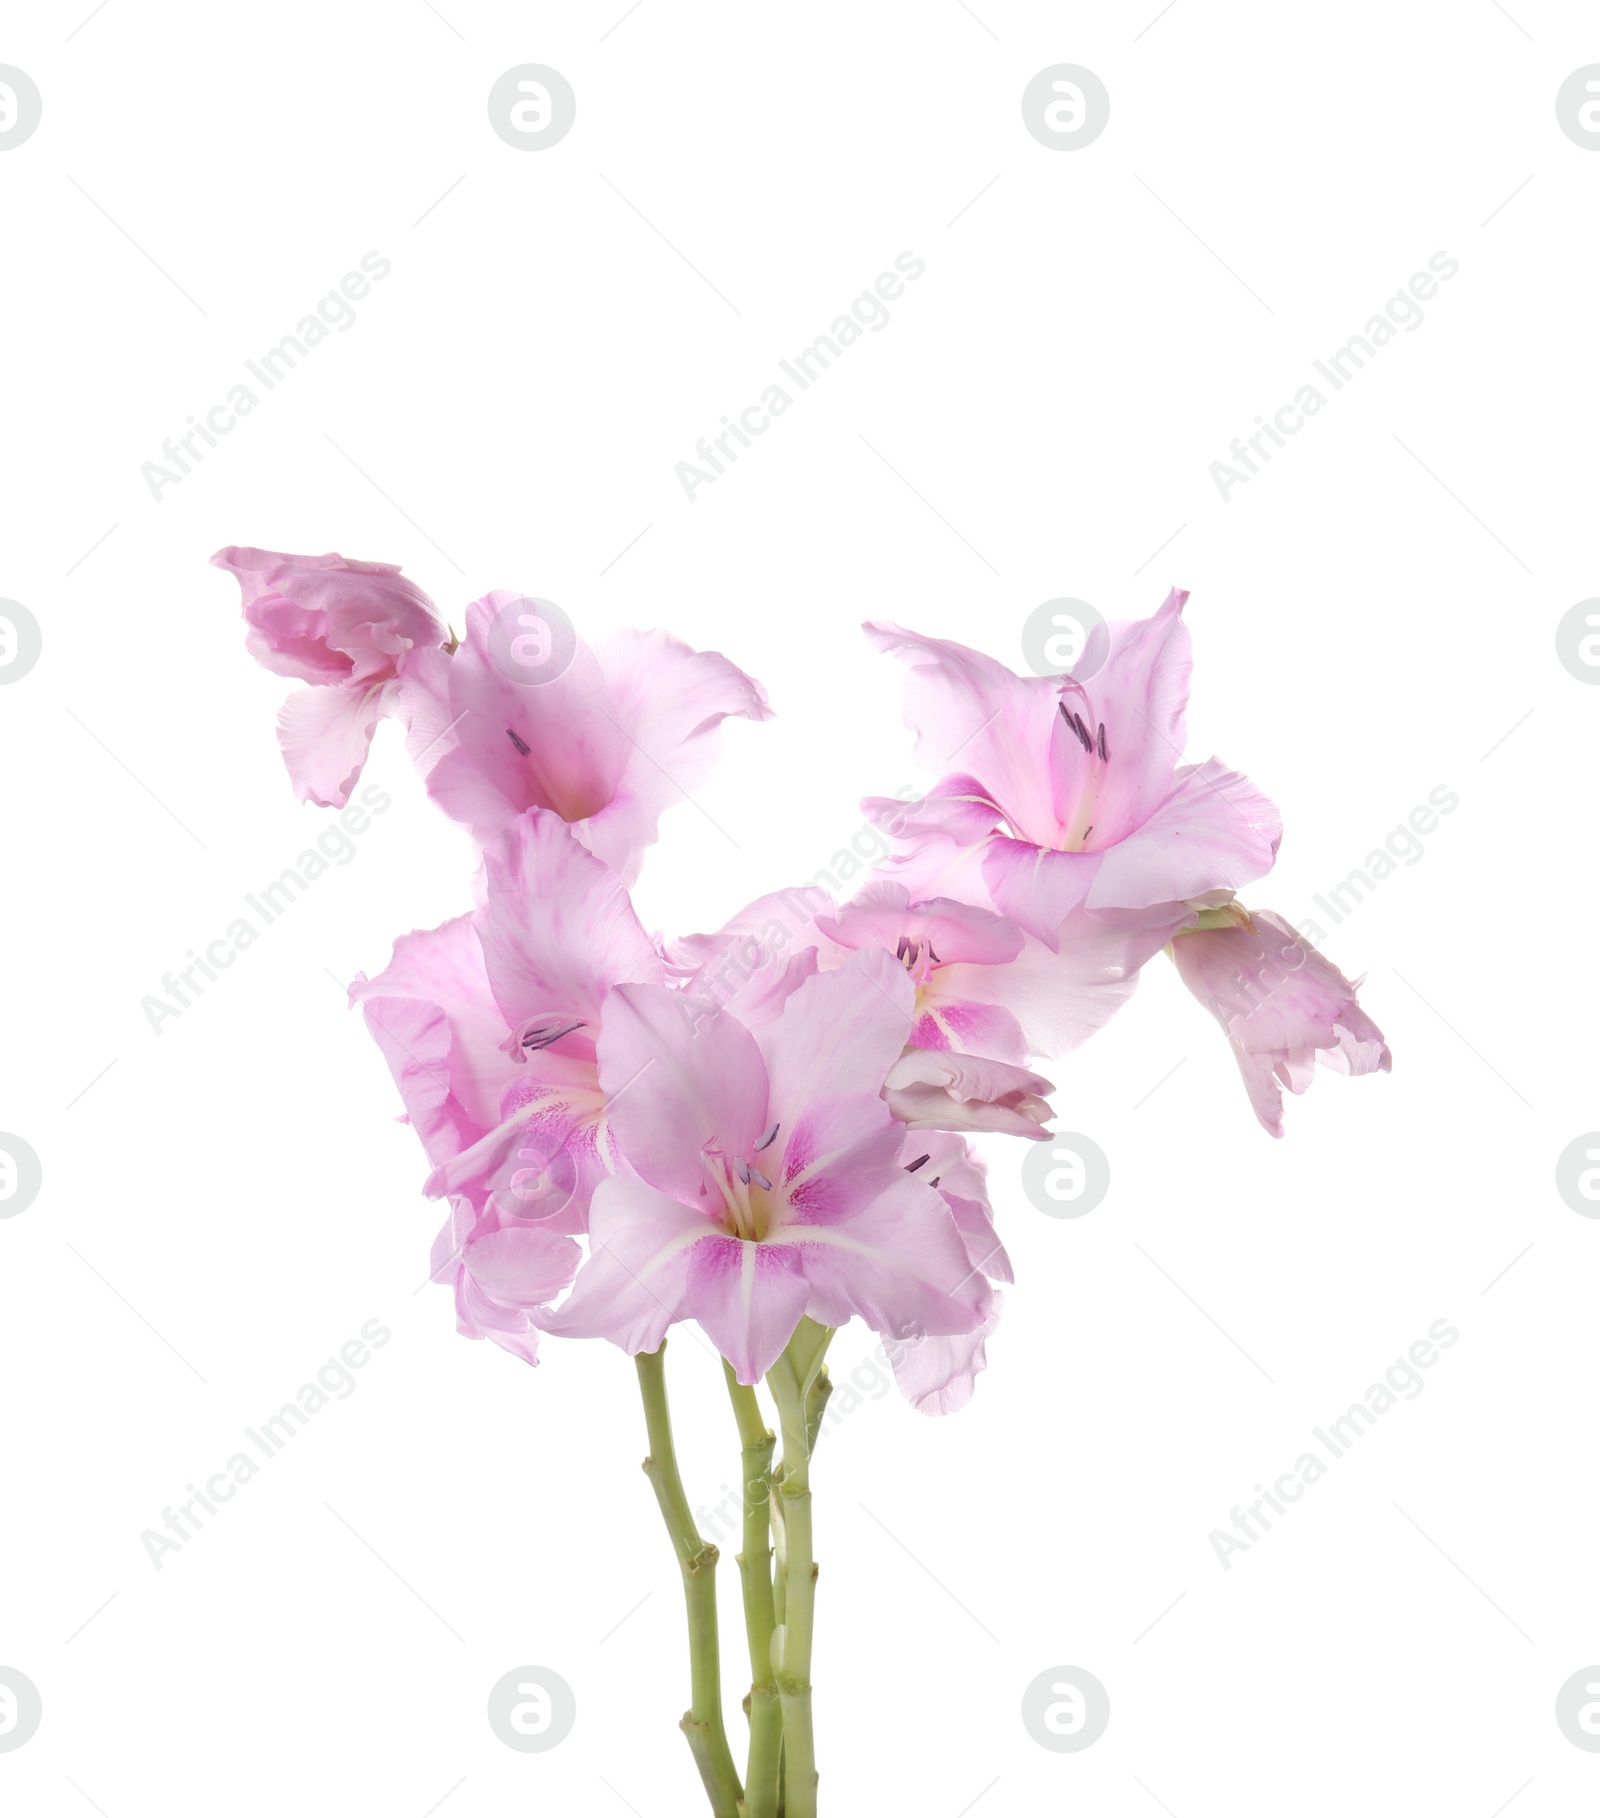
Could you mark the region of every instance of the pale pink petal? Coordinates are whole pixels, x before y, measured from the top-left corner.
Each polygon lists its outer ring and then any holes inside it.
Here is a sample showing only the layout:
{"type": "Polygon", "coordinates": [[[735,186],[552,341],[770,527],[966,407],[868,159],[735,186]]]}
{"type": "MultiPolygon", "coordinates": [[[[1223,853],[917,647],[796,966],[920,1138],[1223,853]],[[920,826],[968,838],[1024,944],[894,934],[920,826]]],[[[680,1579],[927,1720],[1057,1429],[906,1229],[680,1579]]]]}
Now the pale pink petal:
{"type": "Polygon", "coordinates": [[[989,1314],[978,1328],[969,1334],[890,1340],[886,1350],[897,1384],[906,1400],[919,1412],[934,1417],[960,1412],[972,1399],[977,1375],[986,1367],[986,1342],[998,1324],[1003,1296],[995,1294],[989,1314]]]}
{"type": "Polygon", "coordinates": [[[1028,933],[1054,949],[1062,921],[1089,898],[1106,854],[1084,851],[1058,851],[999,836],[987,844],[982,863],[983,879],[997,908],[1028,933]]]}
{"type": "Polygon", "coordinates": [[[429,646],[412,651],[401,669],[397,713],[406,730],[406,749],[423,778],[455,743],[449,699],[450,655],[440,646],[429,646]]]}
{"type": "Polygon", "coordinates": [[[740,1383],[751,1385],[761,1380],[786,1347],[807,1307],[810,1289],[796,1252],[782,1247],[723,1235],[703,1238],[691,1249],[683,1305],[731,1365],[740,1383]]]}
{"type": "Polygon", "coordinates": [[[1008,973],[1010,962],[992,967],[945,967],[936,969],[931,980],[917,991],[917,1017],[908,1040],[914,1048],[943,1049],[987,1055],[1021,1065],[1029,1055],[1020,1025],[1010,1011],[962,996],[964,979],[974,973],[1008,973]],[[961,978],[949,978],[946,974],[959,974],[961,978]]]}
{"type": "Polygon", "coordinates": [[[1167,795],[1185,744],[1185,714],[1192,663],[1189,635],[1180,615],[1188,594],[1174,589],[1153,617],[1110,627],[1110,653],[1082,687],[1071,683],[1061,691],[1067,706],[1079,714],[1098,741],[1102,724],[1108,757],[1096,788],[1093,814],[1097,847],[1115,843],[1142,826],[1167,795]]]}
{"type": "Polygon", "coordinates": [[[811,1291],[806,1312],[821,1324],[836,1327],[857,1315],[882,1334],[896,1338],[972,1331],[986,1314],[992,1293],[981,1272],[972,1270],[961,1235],[940,1195],[899,1171],[882,1192],[854,1216],[837,1224],[785,1226],[769,1235],[764,1244],[790,1247],[797,1252],[811,1291]]]}
{"type": "Polygon", "coordinates": [[[889,953],[875,951],[852,954],[838,970],[809,977],[786,1002],[781,1018],[760,1031],[772,1119],[790,1127],[805,1109],[821,1099],[853,1094],[875,1099],[890,1068],[903,1047],[911,1027],[914,991],[904,967],[889,953]]]}
{"type": "Polygon", "coordinates": [[[598,1042],[599,1074],[606,1095],[608,1121],[629,1164],[652,1185],[692,1203],[700,1199],[708,1150],[740,1158],[753,1148],[768,1124],[768,1074],[754,1036],[731,1016],[684,993],[650,985],[620,985],[606,999],[598,1042]]]}
{"type": "Polygon", "coordinates": [[[619,877],[581,844],[559,816],[535,808],[523,813],[484,850],[487,898],[475,917],[491,987],[508,1025],[514,1030],[527,1019],[544,1014],[560,1021],[583,1019],[593,1042],[604,997],[615,983],[661,983],[665,965],[640,925],[619,877]]]}
{"type": "Polygon", "coordinates": [[[768,720],[772,714],[761,687],[718,652],[697,652],[663,631],[614,633],[597,647],[596,657],[612,698],[615,717],[628,736],[620,773],[609,801],[592,816],[582,834],[591,849],[630,882],[635,878],[644,849],[655,842],[660,815],[666,808],[690,798],[712,773],[717,757],[721,722],[728,717],[768,720]]]}
{"type": "Polygon", "coordinates": [[[1246,777],[1210,758],[1205,764],[1179,769],[1170,794],[1139,829],[1097,856],[1101,861],[1085,900],[1090,909],[1136,908],[1192,898],[1217,887],[1237,888],[1264,875],[1273,866],[1282,828],[1277,809],[1246,777]]]}
{"type": "Polygon", "coordinates": [[[389,966],[373,980],[359,974],[349,990],[352,1001],[362,1004],[368,1027],[390,1066],[412,1122],[431,1161],[438,1162],[476,1141],[499,1121],[501,1101],[518,1072],[502,1047],[507,1030],[489,989],[480,943],[465,915],[432,930],[411,933],[396,941],[389,966]]]}
{"type": "Polygon", "coordinates": [[[957,762],[982,780],[986,793],[998,804],[1015,832],[1026,838],[1047,839],[1056,824],[1051,791],[1050,752],[1057,712],[1057,684],[1053,677],[1019,677],[989,657],[950,641],[925,637],[883,621],[863,627],[875,647],[898,656],[910,666],[905,691],[905,722],[917,733],[917,756],[937,773],[957,762]]]}
{"type": "Polygon", "coordinates": [[[988,1130],[1046,1141],[1049,1133],[1040,1127],[1054,1114],[1044,1095],[1053,1090],[1051,1083],[1028,1070],[993,1059],[950,1052],[913,1050],[905,1054],[888,1073],[884,1096],[892,1113],[913,1129],[924,1128],[949,1131],[988,1130]]]}
{"type": "Polygon", "coordinates": [[[725,1235],[708,1216],[632,1177],[620,1176],[603,1182],[595,1192],[590,1218],[590,1256],[578,1272],[568,1297],[539,1320],[544,1330],[563,1337],[605,1337],[631,1354],[658,1349],[673,1321],[689,1315],[686,1303],[692,1247],[725,1235]]]}
{"type": "Polygon", "coordinates": [[[562,674],[536,687],[512,680],[495,661],[490,638],[499,612],[514,608],[521,595],[497,590],[468,607],[465,636],[450,661],[450,698],[455,744],[429,771],[428,791],[453,818],[471,827],[482,841],[531,806],[549,809],[572,823],[596,814],[613,799],[626,762],[628,741],[611,694],[594,654],[580,640],[562,674]]]}
{"type": "Polygon", "coordinates": [[[781,1196],[783,1222],[801,1224],[835,1224],[858,1213],[891,1181],[902,1150],[903,1130],[878,1096],[858,1093],[814,1099],[791,1125],[781,1126],[779,1140],[768,1153],[781,1157],[768,1168],[781,1196]]]}
{"type": "Polygon", "coordinates": [[[1182,980],[1219,1021],[1231,1044],[1252,1106],[1264,1128],[1277,1138],[1283,1135],[1281,1088],[1302,1094],[1311,1082],[1317,1060],[1348,1076],[1391,1070],[1391,1055],[1380,1030],[1356,1000],[1357,987],[1289,924],[1269,911],[1252,914],[1235,904],[1225,911],[1229,924],[1187,931],[1174,937],[1171,950],[1182,980]]]}
{"type": "Polygon", "coordinates": [[[353,560],[334,554],[305,556],[245,547],[218,550],[211,563],[235,576],[240,585],[249,647],[259,662],[275,672],[317,684],[346,680],[379,680],[392,677],[409,651],[443,642],[443,629],[429,599],[393,565],[353,560]]]}
{"type": "Polygon", "coordinates": [[[387,709],[388,694],[382,685],[352,683],[297,690],[284,701],[278,716],[278,738],[297,799],[324,807],[344,808],[365,764],[378,720],[387,709]]]}
{"type": "Polygon", "coordinates": [[[835,912],[818,916],[817,927],[837,944],[853,949],[879,947],[894,952],[904,943],[921,950],[930,950],[936,963],[970,962],[993,965],[1013,958],[1022,946],[1022,931],[995,913],[947,898],[935,898],[913,902],[903,882],[880,878],[869,881],[852,899],[835,912]]]}
{"type": "Polygon", "coordinates": [[[536,1227],[512,1226],[484,1235],[468,1244],[463,1255],[464,1265],[483,1292],[501,1304],[525,1309],[551,1303],[571,1284],[583,1256],[578,1245],[570,1236],[561,1236],[536,1227]]]}
{"type": "MultiPolygon", "coordinates": [[[[1186,903],[1167,903],[1140,910],[1076,911],[1059,927],[1059,953],[1031,938],[1017,957],[1004,967],[953,966],[942,969],[937,979],[940,996],[994,1004],[1006,1011],[1020,1024],[1028,1053],[1052,1057],[1068,1053],[1105,1025],[1136,988],[1139,971],[1194,914],[1186,903]]],[[[981,1049],[1003,1059],[1024,1059],[997,1047],[981,1049]]]]}

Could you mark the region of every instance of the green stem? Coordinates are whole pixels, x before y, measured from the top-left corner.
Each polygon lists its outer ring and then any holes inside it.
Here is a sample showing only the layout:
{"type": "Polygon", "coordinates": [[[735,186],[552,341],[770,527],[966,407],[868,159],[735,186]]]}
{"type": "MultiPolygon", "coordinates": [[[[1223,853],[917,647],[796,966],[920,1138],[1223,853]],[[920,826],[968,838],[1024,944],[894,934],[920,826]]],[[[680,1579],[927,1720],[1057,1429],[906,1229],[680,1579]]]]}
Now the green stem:
{"type": "Polygon", "coordinates": [[[664,1344],[656,1351],[635,1357],[651,1452],[644,1464],[674,1548],[683,1581],[690,1643],[691,1703],[680,1724],[689,1743],[716,1818],[738,1818],[742,1791],[725,1734],[721,1701],[715,1574],[719,1551],[698,1534],[676,1460],[665,1384],[664,1344]]]}
{"type": "Polygon", "coordinates": [[[806,1398],[808,1449],[814,1454],[828,1400],[833,1392],[833,1386],[827,1367],[824,1363],[820,1368],[806,1398]]]}
{"type": "Polygon", "coordinates": [[[731,1366],[724,1361],[726,1380],[740,1434],[742,1461],[743,1534],[739,1562],[752,1678],[748,1705],[750,1732],[744,1811],[745,1818],[776,1818],[782,1725],[782,1708],[771,1654],[775,1623],[770,1520],[771,1479],[776,1436],[766,1427],[754,1387],[740,1384],[731,1366]]]}
{"type": "Polygon", "coordinates": [[[808,1401],[831,1333],[805,1319],[790,1346],[768,1374],[767,1381],[777,1404],[783,1436],[783,1453],[778,1485],[783,1514],[784,1613],[776,1644],[784,1745],[784,1809],[786,1818],[817,1818],[817,1779],[813,1725],[811,1671],[817,1567],[814,1556],[809,1468],[811,1453],[808,1401]]]}

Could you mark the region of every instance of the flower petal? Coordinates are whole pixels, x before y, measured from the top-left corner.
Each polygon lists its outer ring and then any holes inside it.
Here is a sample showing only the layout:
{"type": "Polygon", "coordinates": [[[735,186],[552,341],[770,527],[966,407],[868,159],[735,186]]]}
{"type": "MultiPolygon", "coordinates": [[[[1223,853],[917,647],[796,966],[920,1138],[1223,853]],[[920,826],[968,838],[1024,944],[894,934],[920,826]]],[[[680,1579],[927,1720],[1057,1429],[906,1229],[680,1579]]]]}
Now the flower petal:
{"type": "Polygon", "coordinates": [[[377,722],[386,710],[390,692],[383,686],[351,683],[300,689],[285,699],[278,716],[278,739],[297,799],[324,807],[344,808],[366,761],[377,722]]]}
{"type": "Polygon", "coordinates": [[[1058,685],[1054,677],[1019,677],[986,655],[950,641],[922,636],[887,622],[871,622],[863,628],[877,648],[900,657],[911,668],[905,687],[905,721],[917,733],[917,756],[937,772],[945,771],[958,759],[982,782],[1017,834],[1045,841],[1056,824],[1051,787],[1050,751],[1057,714],[1058,685]]]}
{"type": "Polygon", "coordinates": [[[905,1044],[912,1022],[914,990],[904,968],[891,953],[876,950],[851,954],[838,970],[810,976],[787,1000],[781,1018],[760,1030],[772,1119],[790,1129],[808,1108],[823,1099],[852,1095],[876,1099],[888,1072],[905,1044]]]}
{"type": "Polygon", "coordinates": [[[1091,909],[1139,908],[1161,903],[1194,898],[1219,887],[1236,888],[1262,877],[1273,865],[1282,830],[1278,811],[1247,777],[1229,770],[1213,757],[1200,766],[1187,766],[1177,771],[1172,791],[1137,831],[1097,855],[1100,863],[1084,902],[1091,909]]]}
{"type": "Polygon", "coordinates": [[[529,807],[543,807],[574,823],[597,813],[614,798],[629,747],[613,699],[594,653],[579,641],[563,673],[536,687],[514,682],[495,662],[490,643],[499,614],[516,607],[523,596],[498,590],[468,606],[465,637],[450,661],[450,701],[456,745],[433,766],[428,778],[429,794],[483,841],[529,807]]]}
{"type": "Polygon", "coordinates": [[[1099,852],[1059,851],[1009,838],[994,837],[985,848],[982,864],[983,880],[997,908],[1034,937],[1054,949],[1062,921],[1088,898],[1105,855],[1099,852]]]}
{"type": "Polygon", "coordinates": [[[672,1322],[684,1316],[692,1248],[721,1234],[705,1215],[633,1177],[619,1176],[601,1183],[594,1194],[590,1227],[591,1253],[577,1273],[571,1292],[559,1306],[540,1316],[540,1327],[553,1334],[572,1337],[605,1337],[631,1354],[657,1349],[672,1322]]]}
{"type": "MultiPolygon", "coordinates": [[[[1021,1027],[1029,1053],[1054,1057],[1071,1052],[1105,1024],[1135,990],[1140,970],[1194,914],[1191,908],[1181,901],[1139,910],[1074,911],[1058,929],[1059,953],[1031,938],[1011,963],[995,967],[955,966],[943,968],[936,977],[941,997],[993,1004],[1010,1013],[1021,1027]]],[[[1024,1058],[973,1041],[962,1046],[1007,1060],[1024,1058]]]]}
{"type": "Polygon", "coordinates": [[[798,1252],[810,1289],[806,1312],[821,1324],[838,1327],[857,1314],[882,1335],[899,1338],[970,1331],[982,1321],[993,1294],[980,1271],[973,1271],[953,1218],[938,1193],[902,1173],[863,1210],[838,1224],[788,1226],[770,1235],[761,1247],[790,1247],[798,1252]]]}
{"type": "Polygon", "coordinates": [[[772,715],[762,687],[719,653],[695,651],[666,632],[619,631],[599,644],[596,655],[614,703],[613,710],[629,741],[612,799],[594,815],[583,833],[588,845],[629,883],[636,876],[644,849],[655,842],[662,810],[689,797],[709,777],[716,761],[721,721],[731,716],[764,721],[772,715]]]}
{"type": "Polygon", "coordinates": [[[489,982],[510,1028],[537,1014],[585,1019],[593,1041],[605,995],[617,983],[662,983],[665,965],[639,923],[620,878],[575,838],[566,823],[548,811],[532,809],[520,816],[484,850],[487,899],[474,918],[482,944],[489,982]]]}
{"type": "Polygon", "coordinates": [[[689,1267],[683,1305],[687,1314],[695,1318],[732,1367],[740,1383],[752,1385],[760,1381],[787,1345],[805,1311],[810,1292],[798,1253],[778,1246],[724,1235],[702,1239],[689,1254],[689,1267]]]}
{"type": "Polygon", "coordinates": [[[1026,1069],[988,1058],[943,1051],[909,1050],[888,1074],[884,1097],[892,1113],[910,1127],[948,1131],[991,1130],[1046,1141],[1049,1133],[1041,1127],[1054,1114],[1044,1095],[1053,1090],[1051,1083],[1026,1069]]]}
{"type": "Polygon", "coordinates": [[[931,1416],[943,1416],[961,1411],[973,1397],[977,1375],[986,1367],[986,1342],[998,1324],[1003,1296],[995,1294],[988,1317],[971,1334],[914,1338],[888,1343],[887,1353],[897,1384],[907,1401],[919,1412],[931,1416]]]}
{"type": "Polygon", "coordinates": [[[692,1204],[698,1200],[705,1182],[705,1152],[713,1148],[728,1156],[745,1156],[768,1124],[768,1077],[756,1039],[732,1016],[682,992],[651,985],[621,985],[606,999],[597,1048],[601,1083],[606,1095],[608,1121],[623,1155],[638,1174],[654,1186],[692,1204]]]}

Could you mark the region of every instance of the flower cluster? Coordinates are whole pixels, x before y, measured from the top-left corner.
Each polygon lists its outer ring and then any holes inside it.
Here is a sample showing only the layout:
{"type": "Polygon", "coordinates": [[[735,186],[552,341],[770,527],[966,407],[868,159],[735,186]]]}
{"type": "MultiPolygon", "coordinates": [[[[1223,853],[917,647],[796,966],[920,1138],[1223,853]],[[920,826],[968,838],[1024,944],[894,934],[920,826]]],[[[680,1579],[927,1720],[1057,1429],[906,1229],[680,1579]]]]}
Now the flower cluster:
{"type": "Polygon", "coordinates": [[[934,780],[920,801],[866,801],[892,851],[847,902],[807,885],[756,901],[717,933],[653,939],[627,894],[664,808],[706,773],[725,717],[768,718],[763,689],[720,654],[693,651],[664,633],[623,633],[592,649],[541,603],[500,592],[470,604],[458,639],[419,590],[388,565],[230,549],[213,559],[240,579],[252,654],[307,685],[284,706],[279,737],[299,797],[335,807],[349,798],[380,717],[399,717],[430,797],[470,833],[482,857],[473,911],[397,942],[389,966],[352,986],[431,1164],[424,1190],[449,1204],[432,1271],[453,1287],[460,1329],[534,1362],[542,1335],[605,1337],[632,1354],[655,1352],[675,1321],[696,1320],[745,1385],[769,1372],[805,1319],[833,1329],[858,1316],[888,1340],[904,1392],[927,1412],[951,1411],[969,1398],[1011,1269],[993,1222],[975,1131],[1047,1141],[1051,1083],[1032,1068],[1074,1050],[1128,999],[1144,964],[1166,948],[1180,977],[1223,1025],[1260,1123],[1282,1135],[1282,1088],[1303,1093],[1319,1060],[1346,1074],[1389,1068],[1389,1050],[1342,975],[1276,915],[1248,911],[1233,896],[1272,868],[1281,832],[1276,809],[1248,778],[1217,760],[1183,762],[1191,647],[1178,591],[1148,619],[1100,628],[1071,675],[1021,677],[982,653],[881,622],[865,627],[873,644],[906,665],[905,716],[934,780]]]}

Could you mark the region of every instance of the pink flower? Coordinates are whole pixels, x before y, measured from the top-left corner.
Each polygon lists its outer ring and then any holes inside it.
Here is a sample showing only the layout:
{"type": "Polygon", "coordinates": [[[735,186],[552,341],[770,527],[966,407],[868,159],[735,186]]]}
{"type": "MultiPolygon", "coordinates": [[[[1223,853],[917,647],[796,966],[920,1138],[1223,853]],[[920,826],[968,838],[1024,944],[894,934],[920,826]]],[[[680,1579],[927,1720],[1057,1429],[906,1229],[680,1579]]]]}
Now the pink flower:
{"type": "Polygon", "coordinates": [[[605,1106],[596,1064],[595,1042],[606,997],[619,982],[659,983],[664,964],[639,924],[617,875],[582,847],[556,816],[535,810],[520,818],[485,852],[486,900],[478,912],[397,941],[390,966],[375,979],[358,978],[351,988],[390,1067],[433,1168],[425,1189],[432,1195],[461,1194],[480,1209],[491,1195],[552,1230],[582,1230],[593,1186],[615,1166],[600,1123],[605,1106]]]}
{"type": "Polygon", "coordinates": [[[278,735],[297,798],[326,807],[343,807],[362,771],[378,720],[397,711],[410,722],[413,704],[402,682],[415,657],[417,710],[439,680],[445,632],[429,599],[392,564],[351,561],[336,554],[302,556],[230,546],[210,559],[240,582],[250,653],[268,670],[311,684],[289,696],[280,712],[278,735]]]}
{"type": "MultiPolygon", "coordinates": [[[[909,1131],[902,1153],[903,1164],[940,1192],[960,1229],[971,1269],[996,1282],[1010,1283],[1014,1279],[1009,1258],[994,1229],[982,1159],[961,1136],[909,1131]]],[[[920,1412],[933,1416],[957,1412],[971,1400],[977,1375],[986,1367],[986,1342],[998,1323],[1002,1297],[995,1293],[986,1319],[969,1334],[894,1338],[887,1341],[886,1353],[902,1395],[920,1412]]]]}
{"type": "Polygon", "coordinates": [[[896,954],[915,986],[915,1017],[910,1042],[915,1048],[967,1051],[1021,1064],[1028,1057],[1024,1037],[1014,1015],[979,996],[987,969],[1003,970],[1022,950],[1025,936],[1014,924],[992,912],[940,897],[913,904],[903,883],[874,879],[838,911],[817,915],[816,928],[832,942],[851,950],[878,948],[896,954]]]}
{"type": "Polygon", "coordinates": [[[1176,935],[1171,949],[1183,982],[1219,1021],[1233,1049],[1252,1105],[1261,1124],[1275,1137],[1283,1136],[1282,1086],[1299,1095],[1311,1084],[1317,1060],[1344,1076],[1391,1070],[1391,1054],[1379,1029],[1359,1006],[1354,985],[1286,922],[1270,912],[1248,912],[1238,904],[1208,914],[1200,927],[1176,935]]]}
{"type": "Polygon", "coordinates": [[[468,1199],[451,1199],[451,1216],[434,1243],[431,1279],[454,1288],[458,1332],[471,1338],[487,1338],[530,1364],[537,1364],[538,1330],[536,1315],[570,1285],[582,1258],[578,1243],[528,1219],[507,1215],[494,1197],[482,1211],[475,1211],[468,1199]]]}
{"type": "Polygon", "coordinates": [[[1045,1096],[1054,1089],[1050,1081],[1022,1067],[994,1059],[944,1051],[909,1049],[889,1070],[883,1095],[891,1111],[911,1129],[993,1131],[1046,1141],[1049,1133],[1042,1127],[1054,1114],[1045,1096]]]}
{"type": "Polygon", "coordinates": [[[428,790],[448,814],[485,843],[529,807],[545,809],[571,824],[581,841],[631,883],[664,808],[689,795],[713,767],[719,723],[728,716],[766,720],[771,712],[759,686],[718,653],[695,652],[663,632],[619,633],[597,651],[578,641],[546,681],[531,664],[524,676],[507,653],[516,641],[509,633],[533,605],[515,593],[493,592],[468,608],[466,633],[449,666],[449,703],[454,743],[429,770],[428,790]]]}
{"type": "Polygon", "coordinates": [[[619,1151],[635,1174],[603,1181],[593,1195],[589,1255],[566,1302],[541,1320],[546,1330],[572,1336],[603,1336],[632,1353],[656,1348],[674,1321],[695,1318],[745,1384],[758,1381],[783,1349],[803,1314],[834,1328],[858,1315],[889,1336],[963,1333],[982,1324],[992,1296],[944,1199],[900,1163],[904,1133],[879,1094],[911,1027],[913,991],[903,968],[885,953],[864,953],[799,985],[776,1020],[754,1033],[729,1013],[667,989],[619,986],[606,1001],[599,1043],[599,1070],[619,1151]]]}
{"type": "MultiPolygon", "coordinates": [[[[1190,665],[1189,639],[1180,614],[1187,594],[1174,591],[1153,618],[1111,628],[1102,665],[1087,679],[1018,676],[979,652],[880,623],[866,626],[870,638],[909,663],[905,717],[918,735],[918,755],[941,770],[959,760],[960,770],[944,776],[919,808],[895,805],[908,845],[894,867],[914,896],[944,894],[987,903],[1053,949],[1071,912],[1139,910],[1250,882],[1271,868],[1281,831],[1277,810],[1246,778],[1215,761],[1181,765],[1190,665]]],[[[868,802],[869,815],[887,805],[868,802]]]]}
{"type": "Polygon", "coordinates": [[[771,893],[750,903],[716,933],[683,935],[663,943],[670,973],[682,988],[698,999],[728,1010],[753,1031],[778,1017],[792,992],[819,968],[823,948],[834,949],[818,929],[817,913],[833,908],[832,899],[819,886],[811,885],[771,893]]]}

